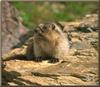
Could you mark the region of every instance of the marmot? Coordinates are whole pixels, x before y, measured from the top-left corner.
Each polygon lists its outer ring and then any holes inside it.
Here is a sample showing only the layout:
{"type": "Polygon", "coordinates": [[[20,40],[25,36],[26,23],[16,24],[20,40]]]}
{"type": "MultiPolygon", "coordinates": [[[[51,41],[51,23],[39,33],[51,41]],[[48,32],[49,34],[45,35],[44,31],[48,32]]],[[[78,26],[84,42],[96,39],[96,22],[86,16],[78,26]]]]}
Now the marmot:
{"type": "Polygon", "coordinates": [[[27,55],[27,59],[32,59],[37,61],[41,61],[43,59],[50,59],[50,62],[57,62],[60,60],[58,59],[64,58],[66,57],[69,49],[69,42],[67,36],[62,30],[63,30],[63,26],[61,24],[57,23],[53,22],[55,23],[49,23],[39,24],[34,31],[34,33],[33,37],[29,40],[26,55],[27,55]]]}

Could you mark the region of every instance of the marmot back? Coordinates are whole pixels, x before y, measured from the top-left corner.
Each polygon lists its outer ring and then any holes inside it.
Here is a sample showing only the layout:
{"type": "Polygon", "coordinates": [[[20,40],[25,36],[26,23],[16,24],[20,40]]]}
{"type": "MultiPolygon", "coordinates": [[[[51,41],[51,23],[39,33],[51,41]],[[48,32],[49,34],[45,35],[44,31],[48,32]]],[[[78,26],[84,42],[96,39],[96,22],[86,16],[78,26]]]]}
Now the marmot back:
{"type": "Polygon", "coordinates": [[[46,23],[38,25],[34,31],[34,33],[33,37],[29,42],[27,50],[27,59],[31,59],[34,58],[34,60],[41,61],[39,60],[46,59],[50,59],[52,63],[53,62],[56,62],[60,60],[58,59],[62,59],[66,57],[69,49],[69,42],[66,35],[63,33],[62,29],[63,27],[58,23],[46,23]]]}

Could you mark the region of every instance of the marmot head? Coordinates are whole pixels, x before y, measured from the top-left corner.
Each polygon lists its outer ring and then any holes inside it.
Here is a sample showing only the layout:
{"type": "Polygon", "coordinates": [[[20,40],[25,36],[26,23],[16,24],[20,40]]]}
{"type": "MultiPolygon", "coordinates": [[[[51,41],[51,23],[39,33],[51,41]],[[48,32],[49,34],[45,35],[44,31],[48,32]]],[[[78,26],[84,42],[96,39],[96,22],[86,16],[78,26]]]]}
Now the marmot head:
{"type": "Polygon", "coordinates": [[[52,23],[48,22],[50,23],[39,24],[34,31],[34,35],[38,37],[39,38],[45,38],[47,40],[54,40],[59,38],[62,37],[63,33],[62,29],[63,31],[63,27],[60,23],[54,22],[53,23],[51,22],[52,23]]]}

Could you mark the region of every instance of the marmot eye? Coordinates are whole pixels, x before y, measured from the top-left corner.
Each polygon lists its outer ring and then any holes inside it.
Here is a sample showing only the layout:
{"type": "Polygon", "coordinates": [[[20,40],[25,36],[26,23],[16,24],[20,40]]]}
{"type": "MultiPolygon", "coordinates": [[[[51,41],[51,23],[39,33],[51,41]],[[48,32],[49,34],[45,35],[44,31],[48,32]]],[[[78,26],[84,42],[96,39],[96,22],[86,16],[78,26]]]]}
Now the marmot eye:
{"type": "Polygon", "coordinates": [[[55,25],[53,23],[52,25],[52,29],[55,29],[55,25]]]}

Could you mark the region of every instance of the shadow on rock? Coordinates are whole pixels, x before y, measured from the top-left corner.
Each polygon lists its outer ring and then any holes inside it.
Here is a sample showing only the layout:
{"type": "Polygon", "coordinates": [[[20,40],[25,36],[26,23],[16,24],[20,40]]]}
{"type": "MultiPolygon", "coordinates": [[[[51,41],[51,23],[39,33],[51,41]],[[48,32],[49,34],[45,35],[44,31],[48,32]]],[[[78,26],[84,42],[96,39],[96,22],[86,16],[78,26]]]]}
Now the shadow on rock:
{"type": "Polygon", "coordinates": [[[3,70],[2,73],[2,85],[7,85],[5,86],[10,85],[14,86],[15,84],[15,86],[18,85],[16,86],[20,85],[25,86],[25,85],[38,86],[42,86],[40,84],[31,82],[29,80],[25,80],[21,78],[20,79],[21,74],[15,71],[11,71],[9,72],[5,70],[3,70]]]}

